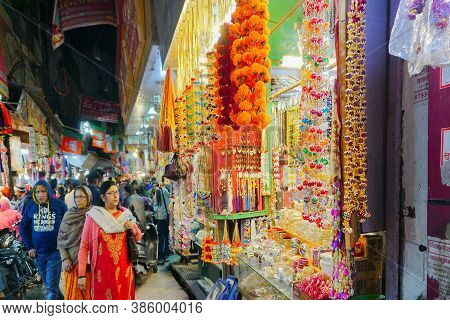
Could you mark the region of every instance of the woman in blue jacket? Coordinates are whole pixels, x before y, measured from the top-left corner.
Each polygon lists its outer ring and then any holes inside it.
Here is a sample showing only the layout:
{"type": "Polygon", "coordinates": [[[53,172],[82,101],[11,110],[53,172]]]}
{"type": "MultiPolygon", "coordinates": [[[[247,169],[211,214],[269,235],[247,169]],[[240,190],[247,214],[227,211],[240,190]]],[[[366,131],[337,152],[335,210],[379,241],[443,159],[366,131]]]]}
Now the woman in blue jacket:
{"type": "Polygon", "coordinates": [[[24,208],[22,220],[20,224],[20,233],[25,247],[28,251],[29,256],[36,259],[40,275],[46,288],[46,299],[51,300],[62,299],[63,297],[59,289],[59,285],[61,270],[61,259],[59,251],[57,248],[57,239],[60,225],[67,208],[63,201],[54,198],[54,194],[50,185],[45,181],[39,180],[35,185],[32,191],[32,199],[29,200],[24,208]]]}

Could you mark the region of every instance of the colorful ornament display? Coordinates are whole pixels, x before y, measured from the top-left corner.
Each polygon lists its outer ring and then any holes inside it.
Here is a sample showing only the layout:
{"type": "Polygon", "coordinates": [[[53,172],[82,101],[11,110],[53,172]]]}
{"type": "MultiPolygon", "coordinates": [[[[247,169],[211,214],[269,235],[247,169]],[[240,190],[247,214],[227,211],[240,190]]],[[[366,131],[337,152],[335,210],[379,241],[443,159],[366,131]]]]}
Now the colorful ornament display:
{"type": "Polygon", "coordinates": [[[231,242],[229,238],[228,229],[228,221],[224,221],[223,236],[221,244],[221,248],[222,262],[228,265],[232,265],[232,253],[231,242]]]}
{"type": "Polygon", "coordinates": [[[239,225],[236,221],[234,228],[232,240],[231,249],[231,265],[235,265],[238,263],[237,254],[238,254],[243,251],[242,244],[240,238],[239,229],[239,225]]]}
{"type": "Polygon", "coordinates": [[[233,42],[230,56],[236,69],[231,73],[231,81],[239,89],[233,97],[237,107],[230,116],[231,120],[239,126],[252,126],[263,130],[270,122],[270,117],[266,114],[267,108],[267,96],[266,85],[270,80],[270,75],[269,70],[271,63],[269,58],[270,46],[268,42],[270,31],[267,25],[269,17],[269,13],[267,8],[268,0],[236,0],[237,5],[233,17],[234,24],[230,28],[230,38],[235,39],[233,42]]]}
{"type": "Polygon", "coordinates": [[[213,223],[215,224],[214,229],[214,233],[212,245],[212,263],[217,264],[223,263],[222,262],[222,248],[219,239],[219,233],[218,222],[216,221],[213,223]]]}
{"type": "Polygon", "coordinates": [[[212,260],[212,248],[213,240],[211,236],[211,233],[209,225],[209,221],[205,220],[205,225],[204,223],[205,229],[205,236],[202,241],[202,253],[201,260],[208,263],[213,261],[212,260]]]}
{"type": "Polygon", "coordinates": [[[261,191],[261,135],[261,131],[257,129],[247,128],[241,128],[238,132],[231,129],[226,129],[221,132],[222,139],[213,144],[213,160],[214,166],[213,207],[215,211],[224,214],[264,210],[264,203],[261,191]]]}
{"type": "Polygon", "coordinates": [[[366,170],[367,172],[366,121],[366,76],[365,63],[366,57],[365,42],[365,16],[366,0],[353,0],[348,14],[347,35],[346,83],[346,89],[345,96],[346,100],[345,111],[345,116],[343,120],[342,148],[343,158],[343,204],[344,232],[349,233],[353,231],[350,225],[351,216],[355,215],[360,222],[364,222],[371,215],[368,211],[366,189],[367,185],[366,170]]]}
{"type": "Polygon", "coordinates": [[[330,286],[329,281],[325,279],[323,275],[319,274],[315,274],[305,279],[301,282],[295,285],[303,295],[304,294],[307,298],[315,300],[330,300],[330,286]]]}
{"type": "Polygon", "coordinates": [[[304,203],[304,209],[303,213],[304,219],[321,227],[329,226],[330,188],[330,178],[331,174],[329,165],[331,148],[331,115],[332,107],[329,84],[325,72],[329,60],[328,53],[330,49],[329,26],[329,3],[324,0],[306,0],[303,4],[303,12],[304,16],[302,25],[300,29],[301,47],[303,54],[304,63],[301,69],[302,95],[300,103],[300,141],[298,161],[301,165],[301,181],[298,188],[304,203]]]}
{"type": "Polygon", "coordinates": [[[187,131],[186,133],[187,126],[186,105],[186,101],[184,97],[180,97],[175,100],[175,122],[176,128],[175,132],[177,147],[179,148],[176,150],[182,154],[187,147],[187,131]]]}

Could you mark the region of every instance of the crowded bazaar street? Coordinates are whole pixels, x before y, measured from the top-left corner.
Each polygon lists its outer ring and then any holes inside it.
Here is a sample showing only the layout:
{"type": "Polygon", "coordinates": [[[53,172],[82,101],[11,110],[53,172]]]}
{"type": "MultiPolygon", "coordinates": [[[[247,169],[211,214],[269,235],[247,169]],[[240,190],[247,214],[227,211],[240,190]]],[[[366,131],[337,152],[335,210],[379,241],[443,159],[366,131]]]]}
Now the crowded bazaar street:
{"type": "Polygon", "coordinates": [[[432,318],[434,313],[449,314],[450,287],[450,0],[0,0],[0,319],[24,313],[66,317],[86,313],[86,320],[96,314],[109,320],[134,314],[191,319],[287,318],[300,313],[301,318],[330,318],[344,311],[318,306],[311,300],[340,300],[348,314],[366,320],[392,317],[402,311],[402,318],[432,318]],[[374,300],[403,300],[391,308],[373,308],[374,300]],[[425,300],[434,306],[407,303],[412,300],[425,300]],[[219,300],[239,300],[224,307],[219,300]]]}

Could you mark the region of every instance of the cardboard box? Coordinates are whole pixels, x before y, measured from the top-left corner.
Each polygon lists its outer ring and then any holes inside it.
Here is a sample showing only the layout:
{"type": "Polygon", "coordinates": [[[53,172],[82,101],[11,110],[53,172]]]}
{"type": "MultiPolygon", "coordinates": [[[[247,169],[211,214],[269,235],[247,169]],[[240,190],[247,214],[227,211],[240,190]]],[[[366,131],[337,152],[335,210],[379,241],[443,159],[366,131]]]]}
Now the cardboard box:
{"type": "Polygon", "coordinates": [[[355,258],[355,266],[354,287],[355,295],[376,294],[382,294],[382,276],[384,259],[383,244],[383,237],[376,234],[367,234],[363,235],[365,244],[365,256],[355,258]]]}

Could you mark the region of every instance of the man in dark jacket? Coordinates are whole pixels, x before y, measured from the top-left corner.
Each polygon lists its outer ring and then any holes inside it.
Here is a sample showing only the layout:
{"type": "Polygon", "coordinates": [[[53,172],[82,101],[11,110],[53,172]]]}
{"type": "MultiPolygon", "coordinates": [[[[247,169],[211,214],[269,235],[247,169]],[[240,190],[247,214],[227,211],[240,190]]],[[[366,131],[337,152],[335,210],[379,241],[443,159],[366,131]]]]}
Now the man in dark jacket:
{"type": "Polygon", "coordinates": [[[89,188],[92,194],[93,198],[93,205],[96,206],[100,206],[102,205],[101,201],[100,192],[98,187],[98,183],[100,179],[100,178],[97,172],[93,171],[88,174],[87,177],[88,188],[89,188]]]}
{"type": "Polygon", "coordinates": [[[25,247],[28,251],[29,256],[36,259],[40,276],[41,276],[46,288],[46,300],[52,300],[64,298],[59,290],[59,286],[61,270],[61,259],[60,254],[57,248],[57,238],[60,225],[67,208],[64,202],[54,198],[53,191],[51,187],[46,181],[40,180],[35,185],[32,191],[32,199],[28,201],[23,211],[23,217],[20,226],[20,233],[25,247]]]}
{"type": "Polygon", "coordinates": [[[127,184],[124,188],[126,198],[125,198],[123,202],[123,206],[127,208],[132,212],[136,219],[139,227],[143,232],[146,226],[145,205],[145,201],[143,197],[139,196],[136,192],[135,188],[131,184],[127,184]]]}

